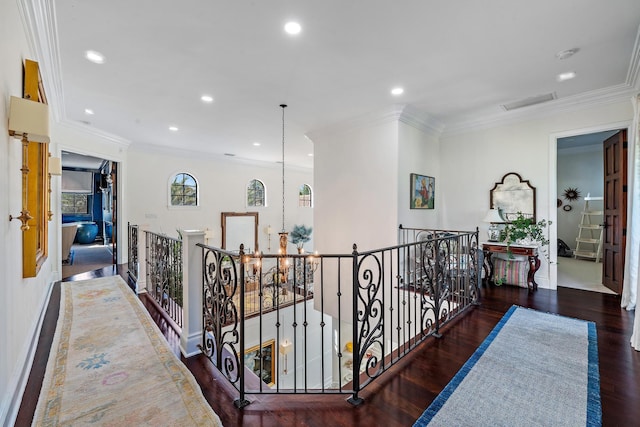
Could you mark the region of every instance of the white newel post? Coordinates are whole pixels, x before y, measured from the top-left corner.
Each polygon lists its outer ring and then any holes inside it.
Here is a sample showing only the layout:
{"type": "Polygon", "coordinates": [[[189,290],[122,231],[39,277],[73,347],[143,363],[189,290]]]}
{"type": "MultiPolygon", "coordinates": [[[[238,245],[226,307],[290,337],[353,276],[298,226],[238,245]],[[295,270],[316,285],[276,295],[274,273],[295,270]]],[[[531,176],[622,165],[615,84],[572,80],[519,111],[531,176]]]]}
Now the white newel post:
{"type": "Polygon", "coordinates": [[[182,230],[183,258],[183,325],[180,340],[180,345],[181,351],[184,357],[188,357],[201,353],[200,349],[197,347],[202,341],[202,248],[195,245],[204,243],[205,232],[200,230],[182,230]]]}
{"type": "Polygon", "coordinates": [[[149,228],[149,224],[145,224],[138,227],[138,245],[137,249],[138,253],[138,275],[136,284],[137,292],[140,293],[147,292],[153,294],[153,289],[149,289],[146,287],[151,285],[147,281],[147,264],[146,242],[147,236],[146,232],[149,228]]]}

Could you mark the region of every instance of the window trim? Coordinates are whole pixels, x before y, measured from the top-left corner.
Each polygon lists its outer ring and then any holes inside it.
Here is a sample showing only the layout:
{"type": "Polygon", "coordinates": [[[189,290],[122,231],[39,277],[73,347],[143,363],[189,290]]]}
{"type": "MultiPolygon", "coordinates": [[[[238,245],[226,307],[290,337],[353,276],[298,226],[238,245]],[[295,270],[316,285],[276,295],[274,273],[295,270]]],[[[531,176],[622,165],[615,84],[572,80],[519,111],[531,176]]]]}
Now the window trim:
{"type": "Polygon", "coordinates": [[[181,170],[170,175],[167,186],[167,204],[169,209],[188,209],[196,209],[200,207],[200,184],[198,178],[192,173],[181,170]],[[176,178],[176,177],[181,174],[189,175],[195,181],[196,185],[196,205],[172,205],[172,185],[176,178]]]}
{"type": "Polygon", "coordinates": [[[268,200],[267,187],[263,180],[256,178],[251,178],[245,186],[245,207],[248,208],[257,209],[264,208],[268,207],[268,200]],[[263,190],[264,198],[263,196],[264,202],[262,205],[249,205],[249,186],[253,181],[257,181],[261,183],[263,190]]]}
{"type": "Polygon", "coordinates": [[[61,215],[71,215],[80,216],[84,215],[88,216],[91,214],[90,207],[92,200],[89,198],[93,195],[87,193],[65,192],[61,192],[61,215]],[[80,212],[64,212],[63,206],[64,206],[63,200],[66,195],[71,195],[74,199],[74,207],[76,207],[77,203],[75,199],[78,197],[86,197],[86,212],[78,213],[80,212]]]}
{"type": "Polygon", "coordinates": [[[308,184],[306,183],[302,183],[298,188],[298,207],[301,208],[313,208],[314,206],[314,195],[313,197],[314,192],[312,187],[308,184]],[[300,205],[301,200],[300,197],[300,188],[302,187],[305,186],[309,188],[309,206],[304,206],[300,205]]]}

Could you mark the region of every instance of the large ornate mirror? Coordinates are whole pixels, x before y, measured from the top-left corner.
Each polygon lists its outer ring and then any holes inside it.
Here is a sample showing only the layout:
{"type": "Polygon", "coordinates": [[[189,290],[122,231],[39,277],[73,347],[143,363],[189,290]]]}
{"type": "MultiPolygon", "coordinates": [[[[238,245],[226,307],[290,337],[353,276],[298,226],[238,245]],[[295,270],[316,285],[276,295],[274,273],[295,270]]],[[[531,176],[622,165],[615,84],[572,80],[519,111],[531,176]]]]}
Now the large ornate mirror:
{"type": "Polygon", "coordinates": [[[243,244],[245,253],[258,251],[258,212],[247,212],[243,213],[233,212],[221,212],[222,239],[222,248],[231,251],[239,251],[240,245],[243,244]]]}
{"type": "Polygon", "coordinates": [[[535,187],[531,186],[528,180],[523,180],[521,176],[513,171],[504,175],[501,182],[496,182],[490,193],[490,205],[491,209],[499,209],[506,221],[513,221],[517,216],[519,211],[527,218],[531,218],[535,223],[536,195],[535,187]]]}

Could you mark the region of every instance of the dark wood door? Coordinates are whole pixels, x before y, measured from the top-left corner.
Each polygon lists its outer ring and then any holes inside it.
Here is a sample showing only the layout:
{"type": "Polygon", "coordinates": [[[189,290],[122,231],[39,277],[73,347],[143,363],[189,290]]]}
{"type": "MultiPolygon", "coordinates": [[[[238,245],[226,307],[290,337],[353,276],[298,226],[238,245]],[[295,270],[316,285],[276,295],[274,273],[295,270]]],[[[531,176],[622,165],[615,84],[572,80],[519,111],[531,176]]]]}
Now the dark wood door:
{"type": "Polygon", "coordinates": [[[603,266],[602,276],[603,284],[614,292],[620,294],[622,289],[624,268],[624,262],[626,239],[627,207],[627,130],[622,130],[604,141],[604,201],[603,266]]]}
{"type": "Polygon", "coordinates": [[[117,265],[118,253],[117,231],[118,231],[117,204],[118,200],[117,193],[118,184],[117,186],[118,174],[118,164],[113,161],[112,166],[110,173],[112,182],[111,187],[112,187],[112,191],[111,195],[112,199],[111,207],[112,211],[112,226],[111,241],[113,250],[112,253],[113,254],[112,261],[114,265],[117,265]]]}

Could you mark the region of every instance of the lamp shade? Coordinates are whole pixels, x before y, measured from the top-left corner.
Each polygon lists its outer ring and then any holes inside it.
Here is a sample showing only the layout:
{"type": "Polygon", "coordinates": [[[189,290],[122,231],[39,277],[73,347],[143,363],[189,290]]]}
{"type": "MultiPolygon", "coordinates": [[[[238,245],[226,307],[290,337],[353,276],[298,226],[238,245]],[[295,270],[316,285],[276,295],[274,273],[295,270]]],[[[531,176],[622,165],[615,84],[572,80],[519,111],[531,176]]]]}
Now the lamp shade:
{"type": "Polygon", "coordinates": [[[49,160],[49,173],[53,176],[60,176],[62,175],[62,171],[61,158],[57,157],[50,157],[49,160]]]}
{"type": "Polygon", "coordinates": [[[490,223],[504,223],[504,219],[500,216],[498,209],[490,209],[483,220],[483,222],[490,223]]]}
{"type": "Polygon", "coordinates": [[[26,135],[27,140],[36,142],[47,143],[50,141],[49,123],[49,110],[48,105],[38,102],[12,96],[10,100],[9,125],[8,128],[10,134],[21,138],[26,135]]]}
{"type": "Polygon", "coordinates": [[[290,341],[286,340],[280,344],[279,352],[284,355],[285,355],[291,352],[292,348],[292,344],[290,341]]]}

